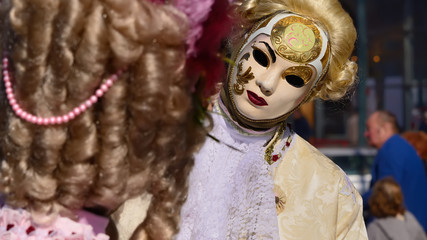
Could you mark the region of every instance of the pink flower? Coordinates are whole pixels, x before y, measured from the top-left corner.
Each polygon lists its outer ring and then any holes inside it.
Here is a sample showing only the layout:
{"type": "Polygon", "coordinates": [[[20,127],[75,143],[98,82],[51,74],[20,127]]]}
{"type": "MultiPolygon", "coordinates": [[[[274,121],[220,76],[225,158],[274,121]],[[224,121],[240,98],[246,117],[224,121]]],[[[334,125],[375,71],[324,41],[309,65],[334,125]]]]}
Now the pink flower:
{"type": "MultiPolygon", "coordinates": [[[[183,2],[183,6],[187,6],[180,9],[186,13],[189,12],[189,17],[191,29],[187,42],[189,46],[187,54],[188,59],[187,62],[188,76],[194,78],[193,89],[198,84],[201,89],[202,98],[205,99],[216,93],[216,86],[218,82],[221,82],[225,73],[225,66],[220,54],[220,50],[222,41],[229,32],[231,28],[230,7],[228,0],[201,0],[201,6],[195,3],[190,4],[190,0],[177,0],[183,2]]],[[[180,8],[179,4],[177,7],[180,8]]]]}
{"type": "Polygon", "coordinates": [[[214,3],[214,0],[196,0],[198,1],[190,0],[177,0],[174,4],[176,8],[186,14],[190,24],[190,29],[187,38],[187,46],[188,44],[187,56],[195,56],[197,53],[196,42],[199,40],[203,33],[203,26],[204,22],[208,19],[211,8],[214,3]]]}
{"type": "Polygon", "coordinates": [[[62,217],[58,217],[50,226],[44,227],[40,227],[31,222],[30,213],[22,209],[13,209],[6,206],[0,209],[0,240],[75,240],[107,240],[110,238],[106,235],[101,233],[96,235],[94,234],[92,226],[82,223],[76,222],[68,218],[62,217]]]}

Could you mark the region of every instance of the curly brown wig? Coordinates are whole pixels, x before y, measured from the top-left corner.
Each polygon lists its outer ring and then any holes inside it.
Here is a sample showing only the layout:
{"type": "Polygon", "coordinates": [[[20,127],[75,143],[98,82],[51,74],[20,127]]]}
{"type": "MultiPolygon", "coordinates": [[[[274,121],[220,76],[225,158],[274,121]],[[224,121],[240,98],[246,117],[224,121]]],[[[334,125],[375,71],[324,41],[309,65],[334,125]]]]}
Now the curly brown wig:
{"type": "Polygon", "coordinates": [[[180,208],[184,201],[187,189],[187,176],[193,163],[192,152],[202,143],[205,130],[194,121],[194,110],[188,80],[185,76],[185,38],[188,23],[184,15],[168,5],[155,5],[147,1],[129,0],[3,0],[1,6],[1,52],[9,56],[14,85],[14,92],[21,107],[35,116],[45,117],[60,116],[70,111],[92,95],[105,78],[126,67],[128,68],[101,99],[89,109],[68,123],[51,126],[36,125],[23,120],[15,115],[10,107],[3,102],[2,114],[5,118],[1,132],[3,159],[1,167],[0,187],[9,205],[29,210],[37,224],[47,224],[59,214],[74,217],[72,211],[86,206],[100,206],[106,209],[114,209],[128,198],[147,192],[154,196],[142,229],[151,240],[169,238],[177,229],[180,208]]]}

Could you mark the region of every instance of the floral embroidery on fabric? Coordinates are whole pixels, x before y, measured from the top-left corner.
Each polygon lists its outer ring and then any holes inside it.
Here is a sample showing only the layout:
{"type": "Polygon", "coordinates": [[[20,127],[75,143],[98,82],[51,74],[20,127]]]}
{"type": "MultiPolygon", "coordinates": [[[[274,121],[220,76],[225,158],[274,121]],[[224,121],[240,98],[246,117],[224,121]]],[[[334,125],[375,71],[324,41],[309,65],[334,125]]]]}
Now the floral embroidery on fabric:
{"type": "Polygon", "coordinates": [[[347,175],[343,172],[343,176],[344,176],[346,180],[345,184],[340,191],[340,193],[347,196],[352,195],[353,202],[356,203],[356,199],[353,186],[352,185],[350,180],[347,175]]]}
{"type": "Polygon", "coordinates": [[[274,184],[275,199],[277,214],[278,215],[284,211],[285,209],[286,200],[286,196],[284,192],[283,192],[279,186],[275,185],[274,184]]]}

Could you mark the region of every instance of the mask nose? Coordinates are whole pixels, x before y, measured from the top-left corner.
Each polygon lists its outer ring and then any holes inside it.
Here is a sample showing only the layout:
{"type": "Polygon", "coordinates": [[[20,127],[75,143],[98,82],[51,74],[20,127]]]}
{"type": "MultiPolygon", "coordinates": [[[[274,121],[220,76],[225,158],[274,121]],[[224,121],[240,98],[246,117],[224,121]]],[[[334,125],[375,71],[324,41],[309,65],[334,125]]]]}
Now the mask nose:
{"type": "Polygon", "coordinates": [[[269,74],[265,74],[259,78],[257,78],[256,83],[257,85],[260,89],[263,94],[267,96],[271,96],[276,90],[279,82],[281,78],[280,74],[270,73],[269,74]]]}

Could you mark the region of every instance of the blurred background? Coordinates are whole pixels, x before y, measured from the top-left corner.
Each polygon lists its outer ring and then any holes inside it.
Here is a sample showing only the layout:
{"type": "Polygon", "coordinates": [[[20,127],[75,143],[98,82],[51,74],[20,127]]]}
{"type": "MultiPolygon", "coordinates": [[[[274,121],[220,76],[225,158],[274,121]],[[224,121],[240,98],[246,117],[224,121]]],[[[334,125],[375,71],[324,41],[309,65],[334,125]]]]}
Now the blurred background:
{"type": "Polygon", "coordinates": [[[355,90],[347,99],[338,102],[318,101],[303,106],[301,112],[294,114],[293,118],[295,127],[299,128],[301,135],[306,135],[310,142],[317,147],[339,165],[347,172],[355,185],[362,194],[368,189],[370,178],[370,168],[377,151],[367,146],[364,136],[365,122],[368,116],[376,110],[388,110],[396,115],[402,132],[412,130],[419,130],[426,123],[427,111],[427,0],[341,0],[342,5],[351,15],[358,32],[358,38],[352,58],[359,64],[359,83],[355,90]]]}

